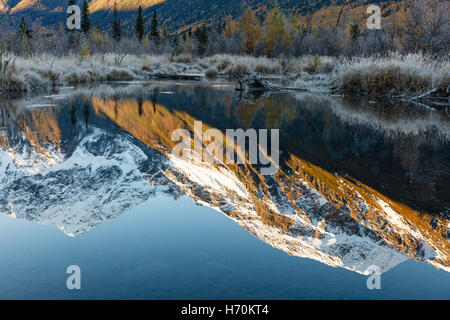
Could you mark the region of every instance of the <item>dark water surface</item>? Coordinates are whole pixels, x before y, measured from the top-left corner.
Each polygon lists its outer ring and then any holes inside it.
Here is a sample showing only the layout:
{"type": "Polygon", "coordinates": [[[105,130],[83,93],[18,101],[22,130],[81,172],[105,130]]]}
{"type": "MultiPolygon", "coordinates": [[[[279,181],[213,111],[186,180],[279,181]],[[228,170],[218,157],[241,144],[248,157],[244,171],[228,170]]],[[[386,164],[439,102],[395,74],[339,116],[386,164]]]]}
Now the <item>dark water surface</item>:
{"type": "Polygon", "coordinates": [[[415,106],[348,98],[314,93],[278,93],[260,96],[236,93],[229,84],[207,84],[150,82],[107,85],[91,88],[63,89],[53,94],[21,98],[1,98],[0,107],[0,299],[340,299],[450,299],[450,121],[444,111],[434,111],[415,106]],[[194,121],[202,121],[204,129],[280,129],[280,169],[274,177],[259,175],[258,165],[217,165],[177,161],[170,152],[176,143],[170,139],[172,132],[180,127],[192,131],[194,121]],[[82,275],[82,289],[70,291],[66,286],[68,265],[79,265],[82,275]],[[378,267],[381,273],[381,290],[368,290],[366,283],[371,265],[378,267]]]}

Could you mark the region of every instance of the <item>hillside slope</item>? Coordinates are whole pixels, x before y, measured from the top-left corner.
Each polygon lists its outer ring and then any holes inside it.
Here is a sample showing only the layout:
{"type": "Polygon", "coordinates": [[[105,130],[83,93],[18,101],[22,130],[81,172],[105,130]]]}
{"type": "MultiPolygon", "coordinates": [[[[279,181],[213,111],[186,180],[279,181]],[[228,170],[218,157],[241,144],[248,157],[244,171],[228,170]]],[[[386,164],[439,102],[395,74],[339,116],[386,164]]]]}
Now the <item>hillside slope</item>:
{"type": "MultiPolygon", "coordinates": [[[[228,16],[235,18],[240,16],[249,5],[256,10],[274,7],[275,0],[230,0],[226,1],[218,0],[117,0],[120,16],[125,25],[130,26],[134,23],[137,9],[140,5],[144,10],[144,19],[148,27],[154,9],[158,11],[162,25],[172,29],[177,29],[187,26],[193,26],[204,23],[213,24],[220,22],[228,16]]],[[[66,15],[65,10],[68,1],[48,0],[0,0],[0,12],[18,18],[25,16],[32,20],[40,18],[42,25],[52,25],[63,23],[66,15]]],[[[339,0],[335,1],[329,0],[314,1],[302,0],[295,1],[291,0],[277,0],[280,7],[286,11],[304,14],[310,9],[315,10],[334,4],[361,5],[368,4],[369,0],[353,0],[347,1],[339,0]]],[[[102,26],[108,26],[112,20],[111,10],[116,0],[89,0],[92,23],[102,26]]],[[[384,1],[370,1],[370,3],[376,3],[384,1]]]]}

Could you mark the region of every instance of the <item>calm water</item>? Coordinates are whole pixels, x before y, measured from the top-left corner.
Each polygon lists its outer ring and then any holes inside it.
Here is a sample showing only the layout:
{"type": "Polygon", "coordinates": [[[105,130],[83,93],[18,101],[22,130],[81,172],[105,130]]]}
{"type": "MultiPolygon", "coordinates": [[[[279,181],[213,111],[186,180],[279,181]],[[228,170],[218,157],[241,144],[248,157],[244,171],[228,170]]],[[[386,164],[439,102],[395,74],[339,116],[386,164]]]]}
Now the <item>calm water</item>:
{"type": "Polygon", "coordinates": [[[1,100],[0,115],[0,299],[371,299],[450,299],[450,123],[446,114],[408,105],[398,105],[317,94],[280,93],[261,97],[237,94],[229,84],[204,85],[200,84],[151,82],[62,90],[51,95],[1,100]],[[280,129],[280,171],[273,177],[261,176],[252,164],[221,166],[177,162],[171,158],[171,133],[178,128],[192,129],[193,121],[202,121],[205,128],[230,129],[280,129]],[[67,290],[68,265],[79,265],[82,275],[82,290],[67,290]],[[371,264],[381,269],[381,290],[368,290],[366,282],[371,264]]]}

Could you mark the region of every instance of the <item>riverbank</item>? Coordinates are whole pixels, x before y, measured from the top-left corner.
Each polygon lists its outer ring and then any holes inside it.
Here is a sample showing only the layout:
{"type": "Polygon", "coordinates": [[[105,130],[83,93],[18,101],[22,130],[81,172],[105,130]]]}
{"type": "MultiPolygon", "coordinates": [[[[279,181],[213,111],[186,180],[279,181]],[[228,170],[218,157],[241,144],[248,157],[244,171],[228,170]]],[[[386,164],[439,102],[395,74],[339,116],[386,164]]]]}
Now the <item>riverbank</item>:
{"type": "Polygon", "coordinates": [[[60,86],[94,82],[144,80],[159,78],[169,79],[182,77],[205,81],[216,78],[236,78],[250,74],[258,73],[266,77],[283,79],[289,87],[307,89],[338,90],[354,94],[395,97],[402,96],[413,97],[438,88],[434,93],[441,96],[448,96],[450,81],[450,62],[448,58],[434,59],[421,55],[405,55],[393,54],[388,57],[372,57],[364,58],[356,57],[351,59],[320,56],[305,56],[297,58],[275,58],[223,55],[200,58],[183,55],[176,56],[124,55],[108,54],[102,55],[57,57],[49,55],[26,58],[9,55],[0,55],[0,92],[30,92],[60,86]]]}

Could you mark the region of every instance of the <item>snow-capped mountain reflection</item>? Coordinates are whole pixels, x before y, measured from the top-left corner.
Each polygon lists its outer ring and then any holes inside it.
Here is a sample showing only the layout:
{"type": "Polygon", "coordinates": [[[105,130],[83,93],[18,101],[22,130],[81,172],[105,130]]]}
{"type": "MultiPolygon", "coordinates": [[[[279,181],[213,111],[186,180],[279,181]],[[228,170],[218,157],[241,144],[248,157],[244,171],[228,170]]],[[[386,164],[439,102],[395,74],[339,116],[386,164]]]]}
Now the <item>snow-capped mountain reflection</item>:
{"type": "Polygon", "coordinates": [[[335,267],[340,267],[366,274],[369,266],[376,265],[384,272],[408,258],[428,262],[441,269],[450,270],[449,219],[444,215],[421,214],[405,205],[393,200],[367,185],[351,177],[330,172],[287,151],[279,173],[272,177],[262,176],[249,164],[237,166],[223,166],[185,161],[173,157],[170,151],[174,143],[169,139],[173,130],[181,127],[191,130],[195,117],[188,113],[170,109],[152,99],[82,97],[59,107],[29,110],[15,114],[2,113],[6,129],[0,139],[0,211],[12,218],[23,219],[56,226],[69,236],[76,236],[88,232],[100,224],[116,217],[159,193],[165,193],[176,198],[187,195],[197,203],[208,206],[230,217],[244,229],[263,241],[291,255],[314,259],[335,267]]]}

